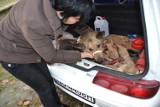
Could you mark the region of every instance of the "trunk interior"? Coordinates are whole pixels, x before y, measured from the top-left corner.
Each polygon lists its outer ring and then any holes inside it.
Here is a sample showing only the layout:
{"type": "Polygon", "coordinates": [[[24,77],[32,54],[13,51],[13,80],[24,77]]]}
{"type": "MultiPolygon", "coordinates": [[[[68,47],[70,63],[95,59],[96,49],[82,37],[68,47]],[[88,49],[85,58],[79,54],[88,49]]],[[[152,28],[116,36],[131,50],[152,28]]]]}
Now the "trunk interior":
{"type": "MultiPolygon", "coordinates": [[[[142,4],[137,0],[137,1],[131,4],[128,2],[122,3],[124,4],[114,3],[95,3],[97,11],[97,12],[96,16],[100,16],[105,17],[109,24],[109,32],[111,39],[111,40],[115,40],[114,43],[115,44],[120,43],[120,45],[124,45],[125,48],[124,51],[127,50],[127,54],[129,55],[129,58],[123,58],[124,61],[126,59],[127,61],[118,62],[118,64],[114,61],[117,60],[121,60],[121,58],[110,58],[111,62],[115,62],[113,63],[105,63],[101,65],[107,65],[105,66],[110,67],[110,65],[112,69],[109,69],[97,66],[91,69],[95,69],[99,71],[105,72],[105,73],[117,76],[128,79],[137,80],[143,77],[146,73],[145,65],[144,50],[145,45],[144,47],[140,49],[136,49],[131,46],[134,41],[135,43],[135,40],[139,41],[139,40],[144,43],[145,27],[143,21],[144,23],[142,8],[142,4]],[[138,73],[134,71],[138,69],[138,73]],[[114,69],[115,66],[119,68],[114,69]],[[112,38],[114,35],[114,39],[112,38]],[[119,42],[123,41],[122,42],[122,43],[119,42]],[[127,44],[126,42],[127,39],[127,44]],[[136,38],[135,36],[136,34],[136,38]],[[125,41],[125,45],[124,43],[125,41]],[[129,45],[129,49],[128,47],[129,45]]],[[[95,18],[92,18],[87,24],[93,29],[95,29],[94,24],[95,18]]],[[[81,69],[83,69],[83,68],[73,65],[71,66],[77,67],[81,69]]],[[[84,71],[88,71],[89,70],[85,70],[85,68],[84,71]]]]}
{"type": "MultiPolygon", "coordinates": [[[[97,15],[104,16],[105,16],[107,20],[109,23],[109,30],[110,34],[118,34],[127,36],[129,34],[134,34],[143,35],[142,22],[139,3],[133,4],[135,5],[127,4],[128,3],[124,4],[106,4],[108,3],[98,4],[97,2],[96,7],[97,11],[98,9],[97,15]]],[[[94,19],[91,19],[89,23],[88,23],[94,30],[94,19]]]]}

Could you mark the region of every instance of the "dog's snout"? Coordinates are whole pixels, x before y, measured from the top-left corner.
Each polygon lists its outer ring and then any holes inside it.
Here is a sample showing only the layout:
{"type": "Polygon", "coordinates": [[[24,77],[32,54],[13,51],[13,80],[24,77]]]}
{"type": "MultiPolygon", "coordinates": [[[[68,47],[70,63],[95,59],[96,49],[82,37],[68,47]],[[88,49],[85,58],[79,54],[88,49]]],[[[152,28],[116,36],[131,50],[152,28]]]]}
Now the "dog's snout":
{"type": "Polygon", "coordinates": [[[102,64],[103,62],[103,58],[98,58],[96,61],[97,63],[102,64]]]}

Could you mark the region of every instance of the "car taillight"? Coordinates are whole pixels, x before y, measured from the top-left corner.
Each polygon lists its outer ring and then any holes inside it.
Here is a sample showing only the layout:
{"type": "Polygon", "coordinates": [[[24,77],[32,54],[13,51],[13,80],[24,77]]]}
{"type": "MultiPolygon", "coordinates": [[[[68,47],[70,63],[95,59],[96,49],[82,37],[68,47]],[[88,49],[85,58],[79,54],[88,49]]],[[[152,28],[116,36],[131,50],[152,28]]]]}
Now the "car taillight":
{"type": "Polygon", "coordinates": [[[99,72],[94,79],[93,82],[95,84],[103,87],[117,92],[120,93],[130,96],[138,98],[143,98],[145,99],[153,97],[157,92],[159,88],[160,84],[158,81],[152,80],[137,80],[139,81],[129,80],[125,79],[114,76],[101,72],[99,72]]]}

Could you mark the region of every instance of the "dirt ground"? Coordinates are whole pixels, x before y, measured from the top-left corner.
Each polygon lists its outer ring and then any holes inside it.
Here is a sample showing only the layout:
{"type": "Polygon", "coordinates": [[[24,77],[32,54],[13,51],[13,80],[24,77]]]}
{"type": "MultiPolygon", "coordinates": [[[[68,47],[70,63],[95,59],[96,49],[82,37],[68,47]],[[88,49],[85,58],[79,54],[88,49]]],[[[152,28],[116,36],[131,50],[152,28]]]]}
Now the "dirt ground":
{"type": "MultiPolygon", "coordinates": [[[[1,67],[1,64],[0,66],[0,107],[43,107],[43,106],[40,101],[38,96],[35,92],[35,91],[25,84],[14,77],[1,67]]],[[[57,88],[57,91],[60,97],[61,101],[62,102],[68,105],[70,105],[70,107],[87,107],[89,106],[75,99],[64,92],[57,88]]]]}

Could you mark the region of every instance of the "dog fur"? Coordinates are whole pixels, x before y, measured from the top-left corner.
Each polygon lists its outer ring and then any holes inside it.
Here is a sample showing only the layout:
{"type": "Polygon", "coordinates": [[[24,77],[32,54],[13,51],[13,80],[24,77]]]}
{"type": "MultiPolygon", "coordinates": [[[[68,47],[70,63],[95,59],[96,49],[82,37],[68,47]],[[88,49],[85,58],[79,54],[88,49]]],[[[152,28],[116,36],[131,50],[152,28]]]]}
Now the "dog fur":
{"type": "Polygon", "coordinates": [[[88,32],[80,36],[79,40],[79,44],[82,46],[82,50],[90,53],[94,55],[94,58],[96,62],[104,65],[118,71],[133,75],[139,73],[139,71],[136,67],[134,62],[129,55],[127,49],[132,49],[131,45],[131,41],[126,36],[116,35],[112,34],[107,37],[104,38],[104,34],[101,32],[88,32]]]}
{"type": "Polygon", "coordinates": [[[59,46],[63,49],[65,48],[68,50],[78,49],[82,51],[88,52],[94,56],[94,58],[95,62],[99,63],[108,67],[115,70],[129,74],[138,74],[139,72],[139,71],[136,67],[134,62],[129,55],[127,49],[132,49],[131,45],[130,47],[130,42],[128,38],[124,36],[116,35],[114,35],[112,34],[105,38],[103,32],[101,32],[89,31],[79,36],[79,38],[75,39],[64,39],[63,42],[64,45],[59,46]],[[68,45],[69,44],[71,45],[68,45]],[[71,47],[73,48],[70,48],[71,47]]]}
{"type": "Polygon", "coordinates": [[[102,42],[104,37],[104,33],[103,32],[99,32],[91,31],[89,32],[87,32],[81,35],[80,36],[78,39],[78,43],[82,48],[82,50],[91,54],[94,56],[94,60],[98,63],[102,63],[104,60],[102,59],[104,59],[103,55],[103,51],[104,49],[102,47],[102,42]]]}

